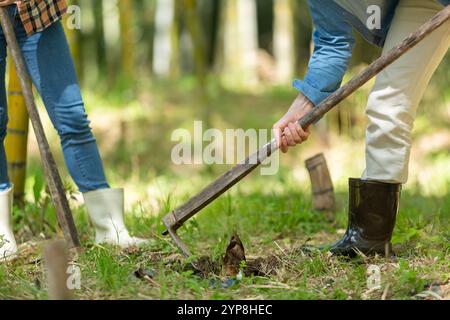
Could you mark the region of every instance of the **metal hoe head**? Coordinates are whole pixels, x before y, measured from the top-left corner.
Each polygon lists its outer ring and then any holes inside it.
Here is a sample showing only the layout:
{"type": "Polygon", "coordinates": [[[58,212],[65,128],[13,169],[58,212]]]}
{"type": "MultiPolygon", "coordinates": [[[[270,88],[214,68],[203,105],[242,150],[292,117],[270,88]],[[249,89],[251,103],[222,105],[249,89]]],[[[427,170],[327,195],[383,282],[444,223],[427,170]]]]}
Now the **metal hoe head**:
{"type": "Polygon", "coordinates": [[[164,217],[163,222],[167,230],[163,232],[163,235],[169,235],[186,258],[188,258],[192,256],[192,255],[186,244],[185,244],[177,233],[177,231],[182,225],[176,218],[173,214],[174,213],[170,213],[164,217]]]}

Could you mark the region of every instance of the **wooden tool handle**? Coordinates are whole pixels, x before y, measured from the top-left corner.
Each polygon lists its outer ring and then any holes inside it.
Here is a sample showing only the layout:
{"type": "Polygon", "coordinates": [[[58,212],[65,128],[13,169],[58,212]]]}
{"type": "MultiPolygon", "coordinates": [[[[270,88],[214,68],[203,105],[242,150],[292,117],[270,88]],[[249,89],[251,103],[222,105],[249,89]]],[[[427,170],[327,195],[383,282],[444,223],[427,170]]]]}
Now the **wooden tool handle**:
{"type": "Polygon", "coordinates": [[[56,164],[51,152],[49,144],[46,138],[45,134],[34,99],[30,80],[20,48],[18,44],[12,24],[6,7],[0,7],[0,20],[1,26],[14,61],[27,108],[36,137],[43,163],[44,169],[53,203],[55,207],[59,224],[63,232],[65,238],[70,248],[78,248],[80,244],[76,228],[64,190],[61,178],[58,172],[56,164]]]}
{"type": "MultiPolygon", "coordinates": [[[[304,117],[299,120],[299,124],[304,128],[316,122],[320,119],[330,110],[337,105],[379,73],[382,70],[392,63],[416,45],[429,34],[444,24],[450,17],[450,4],[427,22],[398,45],[392,49],[385,55],[376,60],[366,69],[318,105],[304,117]]],[[[231,169],[205,188],[199,193],[184,204],[169,214],[164,219],[164,223],[167,228],[173,231],[179,228],[182,224],[241,180],[250,173],[273,153],[278,149],[277,141],[273,140],[258,151],[231,169]]]]}

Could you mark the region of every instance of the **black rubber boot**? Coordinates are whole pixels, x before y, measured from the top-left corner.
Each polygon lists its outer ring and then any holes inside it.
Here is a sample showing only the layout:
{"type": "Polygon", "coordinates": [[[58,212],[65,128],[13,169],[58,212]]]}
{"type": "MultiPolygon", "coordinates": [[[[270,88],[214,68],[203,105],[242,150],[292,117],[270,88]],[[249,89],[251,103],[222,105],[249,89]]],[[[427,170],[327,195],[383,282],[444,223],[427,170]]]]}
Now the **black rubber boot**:
{"type": "Polygon", "coordinates": [[[331,246],[330,251],[334,254],[350,256],[355,256],[359,250],[366,255],[378,253],[389,257],[392,253],[391,239],[396,220],[396,216],[398,211],[401,188],[401,184],[392,184],[360,179],[349,179],[349,205],[348,228],[343,238],[331,246]]]}

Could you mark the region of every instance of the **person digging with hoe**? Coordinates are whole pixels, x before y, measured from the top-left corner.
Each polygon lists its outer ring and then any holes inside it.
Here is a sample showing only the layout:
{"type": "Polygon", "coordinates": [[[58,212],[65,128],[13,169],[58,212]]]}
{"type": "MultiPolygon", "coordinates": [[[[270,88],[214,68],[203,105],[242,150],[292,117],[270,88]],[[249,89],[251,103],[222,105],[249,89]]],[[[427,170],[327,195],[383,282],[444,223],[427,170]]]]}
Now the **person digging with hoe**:
{"type": "MultiPolygon", "coordinates": [[[[332,253],[340,255],[355,255],[357,251],[367,254],[379,253],[387,255],[391,254],[391,239],[399,206],[401,186],[407,182],[411,142],[411,134],[418,107],[433,74],[443,59],[450,45],[450,23],[447,22],[406,54],[379,74],[368,99],[366,112],[368,119],[366,134],[366,168],[360,179],[349,179],[349,205],[347,230],[342,239],[329,247],[332,253]]],[[[315,47],[309,63],[308,71],[303,81],[295,80],[293,85],[300,93],[288,111],[273,127],[280,148],[283,152],[307,140],[309,135],[309,128],[301,128],[297,121],[339,88],[349,64],[355,42],[353,35],[353,28],[357,29],[366,40],[383,48],[383,53],[387,52],[446,6],[450,4],[450,0],[312,0],[308,1],[315,29],[313,36],[315,47]],[[377,5],[381,12],[379,28],[368,24],[369,14],[368,7],[377,5]]]]}

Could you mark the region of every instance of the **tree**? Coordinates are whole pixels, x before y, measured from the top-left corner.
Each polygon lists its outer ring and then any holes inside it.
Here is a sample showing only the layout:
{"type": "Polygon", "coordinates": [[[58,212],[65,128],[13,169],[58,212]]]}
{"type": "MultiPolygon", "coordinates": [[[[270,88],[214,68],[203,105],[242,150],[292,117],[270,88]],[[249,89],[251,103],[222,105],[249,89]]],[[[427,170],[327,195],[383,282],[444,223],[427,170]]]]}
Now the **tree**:
{"type": "Polygon", "coordinates": [[[175,0],[173,10],[174,10],[172,22],[171,33],[171,43],[172,51],[170,63],[170,75],[172,79],[177,79],[180,75],[181,71],[180,70],[180,54],[181,50],[180,37],[180,33],[181,25],[180,27],[181,10],[182,8],[180,0],[175,0]]]}
{"type": "Polygon", "coordinates": [[[94,24],[94,32],[96,43],[96,59],[99,70],[102,72],[105,70],[107,64],[106,53],[105,33],[104,28],[103,4],[103,0],[95,0],[93,2],[94,24]]]}
{"type": "MultiPolygon", "coordinates": [[[[69,43],[71,52],[77,73],[79,79],[82,81],[83,77],[83,68],[84,70],[82,54],[83,48],[83,37],[81,29],[82,28],[78,29],[73,26],[74,22],[73,20],[81,17],[69,17],[66,14],[63,19],[63,24],[67,39],[68,43],[69,43]],[[71,27],[68,27],[70,23],[71,27]]],[[[80,6],[80,0],[71,0],[67,2],[71,6],[80,6]]],[[[69,10],[68,14],[81,14],[80,10],[79,12],[69,10]]],[[[71,9],[71,7],[68,8],[71,9]]]]}
{"type": "Polygon", "coordinates": [[[292,0],[274,0],[274,37],[273,41],[274,45],[274,54],[276,62],[276,70],[277,82],[285,84],[291,82],[294,76],[295,64],[295,40],[293,8],[292,0]]]}
{"type": "Polygon", "coordinates": [[[189,34],[193,45],[194,55],[194,61],[197,78],[200,86],[203,90],[205,88],[206,66],[206,49],[204,36],[201,31],[200,18],[198,14],[197,7],[197,0],[183,0],[184,8],[184,12],[186,19],[186,23],[189,34]]]}
{"type": "Polygon", "coordinates": [[[257,71],[257,56],[258,44],[257,35],[256,4],[254,0],[224,0],[222,7],[221,30],[221,47],[219,55],[220,67],[225,83],[234,87],[250,87],[256,85],[258,80],[257,71]]]}
{"type": "Polygon", "coordinates": [[[179,74],[179,32],[178,17],[180,6],[180,2],[177,0],[157,0],[155,22],[154,52],[153,55],[153,70],[155,75],[159,77],[169,77],[176,78],[179,74]]]}
{"type": "Polygon", "coordinates": [[[213,1],[209,0],[197,0],[198,4],[197,4],[199,13],[201,18],[201,29],[204,36],[205,42],[205,47],[207,59],[207,63],[208,67],[213,67],[214,63],[217,43],[217,38],[219,26],[221,2],[224,0],[217,0],[213,1]]]}
{"type": "Polygon", "coordinates": [[[121,53],[121,62],[122,72],[125,78],[130,79],[134,79],[135,46],[132,23],[133,19],[133,5],[132,0],[118,0],[119,13],[120,31],[121,53]]]}
{"type": "Polygon", "coordinates": [[[200,100],[199,106],[201,107],[202,117],[203,120],[208,127],[212,127],[211,112],[211,108],[209,106],[209,99],[207,87],[207,58],[206,49],[205,34],[202,32],[200,12],[198,9],[198,0],[183,0],[183,12],[184,12],[187,29],[193,45],[193,56],[195,68],[195,72],[198,83],[198,87],[200,92],[199,96],[200,100]]]}
{"type": "Polygon", "coordinates": [[[28,114],[20,84],[13,61],[9,58],[9,74],[8,97],[8,115],[9,119],[8,128],[8,133],[5,141],[5,145],[9,171],[9,176],[14,186],[14,194],[16,199],[20,203],[23,201],[26,177],[27,151],[27,145],[29,121],[28,114]]]}
{"type": "Polygon", "coordinates": [[[153,58],[153,47],[154,41],[149,39],[154,39],[155,27],[154,28],[155,22],[156,0],[140,0],[135,2],[135,9],[138,16],[137,19],[140,25],[138,43],[142,45],[138,46],[139,52],[138,63],[144,64],[146,68],[148,67],[152,70],[153,58]]]}

